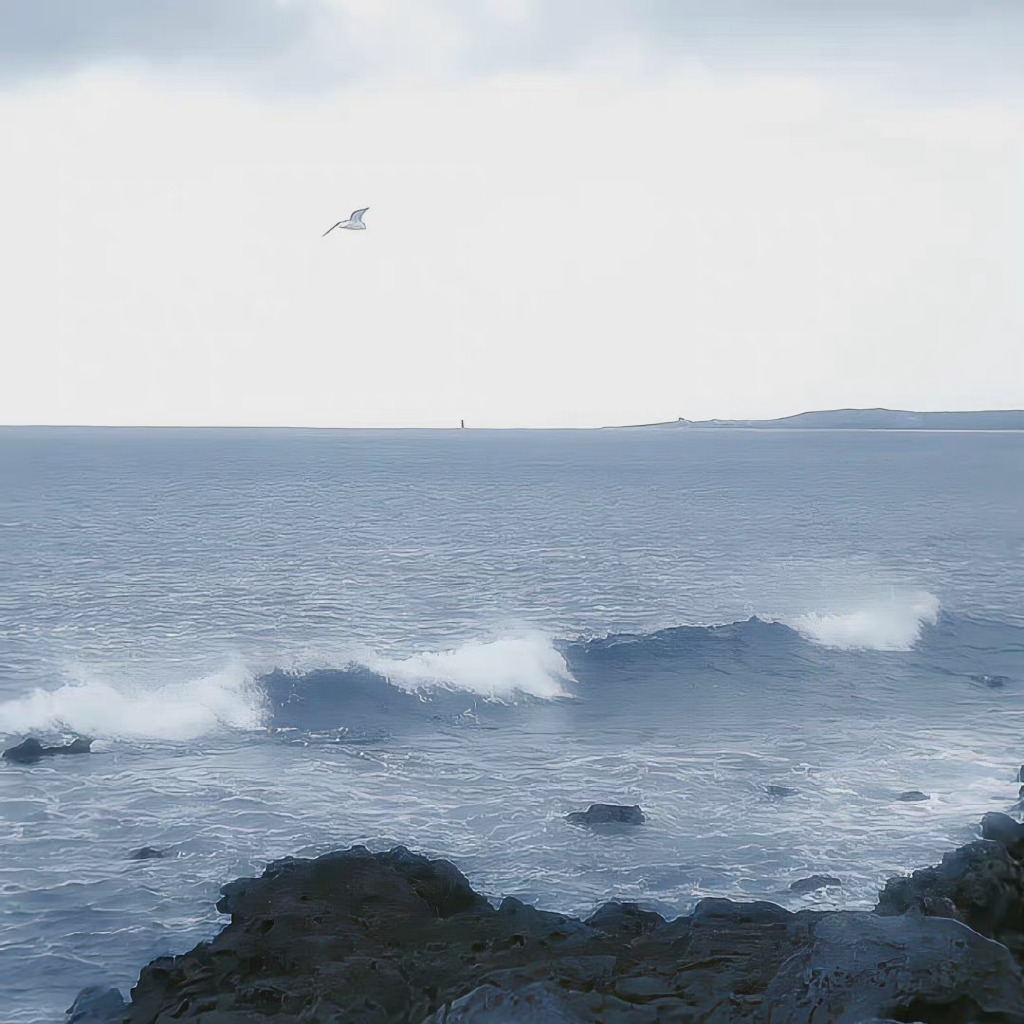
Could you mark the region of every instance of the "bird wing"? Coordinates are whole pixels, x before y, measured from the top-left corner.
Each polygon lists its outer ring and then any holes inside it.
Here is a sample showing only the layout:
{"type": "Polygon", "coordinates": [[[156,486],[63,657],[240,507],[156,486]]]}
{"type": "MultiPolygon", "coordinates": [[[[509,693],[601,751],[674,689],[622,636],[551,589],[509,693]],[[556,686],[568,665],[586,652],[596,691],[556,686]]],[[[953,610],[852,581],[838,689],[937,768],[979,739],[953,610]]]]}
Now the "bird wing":
{"type": "Polygon", "coordinates": [[[323,234],[322,238],[339,226],[345,222],[340,221],[336,223],[323,234]]]}
{"type": "Polygon", "coordinates": [[[357,210],[353,212],[350,218],[350,222],[362,223],[362,217],[364,213],[368,211],[369,208],[363,208],[357,210]]]}

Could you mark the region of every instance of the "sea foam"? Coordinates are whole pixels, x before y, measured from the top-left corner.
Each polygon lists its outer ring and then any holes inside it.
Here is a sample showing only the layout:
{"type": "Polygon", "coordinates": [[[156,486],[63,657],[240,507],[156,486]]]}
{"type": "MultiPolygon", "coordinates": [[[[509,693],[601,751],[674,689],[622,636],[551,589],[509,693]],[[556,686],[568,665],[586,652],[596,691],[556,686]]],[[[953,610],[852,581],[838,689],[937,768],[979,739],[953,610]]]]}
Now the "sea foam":
{"type": "Polygon", "coordinates": [[[421,653],[398,659],[371,655],[359,659],[359,663],[403,689],[414,690],[437,687],[467,691],[487,698],[508,699],[518,694],[548,699],[570,695],[568,686],[575,682],[564,659],[548,638],[537,634],[482,642],[468,642],[449,650],[421,653]]]}
{"type": "Polygon", "coordinates": [[[220,671],[175,683],[155,686],[139,681],[113,682],[99,677],[95,670],[78,667],[70,673],[73,680],[53,690],[36,689],[23,697],[0,704],[0,732],[11,734],[63,730],[103,738],[189,740],[224,728],[245,729],[259,728],[264,720],[263,696],[249,671],[242,664],[231,664],[220,671]]]}
{"type": "Polygon", "coordinates": [[[937,596],[925,591],[915,591],[910,593],[896,594],[871,602],[855,610],[838,613],[810,613],[782,620],[812,642],[829,647],[846,650],[911,651],[919,638],[924,625],[937,623],[940,604],[937,596]]]}

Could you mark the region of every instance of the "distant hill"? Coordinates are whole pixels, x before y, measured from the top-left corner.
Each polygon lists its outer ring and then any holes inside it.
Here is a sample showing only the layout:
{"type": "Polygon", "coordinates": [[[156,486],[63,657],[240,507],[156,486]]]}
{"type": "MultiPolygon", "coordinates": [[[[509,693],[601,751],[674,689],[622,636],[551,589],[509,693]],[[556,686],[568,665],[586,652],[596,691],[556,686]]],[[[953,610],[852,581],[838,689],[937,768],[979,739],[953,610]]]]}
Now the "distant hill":
{"type": "Polygon", "coordinates": [[[873,409],[849,409],[806,412],[782,418],[762,420],[717,420],[691,421],[683,419],[661,423],[643,424],[635,426],[693,429],[857,429],[884,430],[898,429],[929,430],[1024,430],[1024,410],[953,411],[949,412],[918,412],[877,408],[873,409]]]}

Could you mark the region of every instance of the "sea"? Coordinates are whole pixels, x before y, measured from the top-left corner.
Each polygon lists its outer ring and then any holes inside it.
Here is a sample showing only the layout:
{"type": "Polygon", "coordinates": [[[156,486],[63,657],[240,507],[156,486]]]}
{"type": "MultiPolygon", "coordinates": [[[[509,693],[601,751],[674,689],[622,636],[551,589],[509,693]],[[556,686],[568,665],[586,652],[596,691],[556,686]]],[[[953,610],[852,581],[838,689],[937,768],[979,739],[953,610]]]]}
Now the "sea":
{"type": "Polygon", "coordinates": [[[378,851],[397,845],[455,862],[479,891],[585,917],[606,900],[629,900],[674,917],[705,896],[771,900],[788,907],[869,908],[886,877],[928,864],[975,836],[985,810],[1013,811],[1024,752],[1024,432],[629,429],[581,431],[424,431],[3,428],[0,443],[0,743],[93,738],[92,754],[0,767],[0,1019],[6,1024],[55,1024],[84,985],[131,987],[143,964],[212,937],[224,923],[214,906],[221,885],[284,856],[313,856],[359,843],[378,851]],[[597,802],[642,806],[644,825],[587,829],[565,818],[597,802]],[[802,895],[789,886],[809,874],[833,875],[841,884],[802,895]],[[163,858],[131,860],[139,847],[161,850],[163,858]]]}

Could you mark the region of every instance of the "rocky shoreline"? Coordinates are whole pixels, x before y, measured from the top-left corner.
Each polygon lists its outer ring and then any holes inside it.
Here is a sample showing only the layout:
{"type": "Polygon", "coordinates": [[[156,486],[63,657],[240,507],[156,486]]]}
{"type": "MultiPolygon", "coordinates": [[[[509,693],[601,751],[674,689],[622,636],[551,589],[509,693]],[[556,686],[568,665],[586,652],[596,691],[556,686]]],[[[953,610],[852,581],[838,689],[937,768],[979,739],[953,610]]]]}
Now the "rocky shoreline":
{"type": "Polygon", "coordinates": [[[1024,1024],[1024,826],[1004,814],[985,814],[980,839],[946,855],[938,866],[888,880],[873,911],[789,911],[771,903],[702,899],[689,916],[669,921],[634,904],[607,903],[586,921],[536,909],[510,897],[494,908],[450,862],[418,856],[401,847],[376,855],[359,846],[310,860],[288,858],[269,865],[261,876],[226,884],[217,908],[231,920],[216,938],[178,957],[157,959],[143,969],[127,1005],[115,990],[87,989],[69,1011],[69,1024],[255,1024],[547,1024],[683,1022],[793,1024],[861,1024],[880,1020],[942,1024],[1024,1024]]]}

